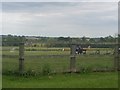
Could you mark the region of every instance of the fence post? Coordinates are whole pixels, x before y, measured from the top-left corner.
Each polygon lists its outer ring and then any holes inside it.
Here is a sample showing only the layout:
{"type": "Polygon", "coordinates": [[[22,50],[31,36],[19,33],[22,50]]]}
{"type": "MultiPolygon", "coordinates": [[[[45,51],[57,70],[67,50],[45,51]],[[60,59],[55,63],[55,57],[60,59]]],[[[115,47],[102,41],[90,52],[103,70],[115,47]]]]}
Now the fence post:
{"type": "Polygon", "coordinates": [[[75,67],[76,61],[76,45],[72,44],[70,49],[71,49],[70,55],[71,53],[70,58],[70,72],[76,72],[76,65],[75,67]]]}
{"type": "Polygon", "coordinates": [[[119,68],[119,50],[118,43],[118,39],[116,37],[116,41],[114,54],[114,69],[116,72],[119,68]]]}
{"type": "Polygon", "coordinates": [[[19,45],[19,73],[22,74],[23,74],[24,68],[24,43],[22,41],[19,45]]]}
{"type": "Polygon", "coordinates": [[[118,35],[118,69],[120,72],[120,39],[118,35]]]}
{"type": "Polygon", "coordinates": [[[118,69],[120,72],[120,37],[118,40],[118,69]]]}

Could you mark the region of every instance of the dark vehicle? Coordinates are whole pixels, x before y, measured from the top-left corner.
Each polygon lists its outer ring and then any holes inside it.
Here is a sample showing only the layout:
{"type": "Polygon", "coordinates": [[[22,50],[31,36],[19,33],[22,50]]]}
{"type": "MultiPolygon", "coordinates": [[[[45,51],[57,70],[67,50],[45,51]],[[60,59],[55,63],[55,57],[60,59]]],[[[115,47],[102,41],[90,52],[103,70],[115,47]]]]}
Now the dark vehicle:
{"type": "Polygon", "coordinates": [[[82,46],[77,46],[76,50],[76,54],[86,54],[86,49],[82,48],[80,47],[82,46]]]}

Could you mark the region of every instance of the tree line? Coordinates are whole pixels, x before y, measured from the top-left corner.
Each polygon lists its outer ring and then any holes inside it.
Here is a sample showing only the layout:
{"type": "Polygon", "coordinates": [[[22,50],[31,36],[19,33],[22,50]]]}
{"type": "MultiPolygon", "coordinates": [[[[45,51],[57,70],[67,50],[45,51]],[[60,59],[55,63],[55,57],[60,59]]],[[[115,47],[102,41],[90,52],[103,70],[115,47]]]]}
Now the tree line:
{"type": "MultiPolygon", "coordinates": [[[[94,38],[86,37],[84,36],[80,38],[66,37],[48,37],[32,36],[25,36],[9,35],[2,35],[2,46],[18,46],[20,42],[25,42],[26,47],[27,46],[40,47],[69,47],[71,43],[72,44],[84,44],[84,47],[86,47],[92,43],[97,44],[92,46],[96,47],[112,47],[111,44],[114,44],[116,40],[116,38],[110,35],[105,37],[94,38]],[[104,45],[97,45],[98,43],[102,43],[104,45]]],[[[118,35],[118,38],[120,38],[120,35],[118,35]]]]}

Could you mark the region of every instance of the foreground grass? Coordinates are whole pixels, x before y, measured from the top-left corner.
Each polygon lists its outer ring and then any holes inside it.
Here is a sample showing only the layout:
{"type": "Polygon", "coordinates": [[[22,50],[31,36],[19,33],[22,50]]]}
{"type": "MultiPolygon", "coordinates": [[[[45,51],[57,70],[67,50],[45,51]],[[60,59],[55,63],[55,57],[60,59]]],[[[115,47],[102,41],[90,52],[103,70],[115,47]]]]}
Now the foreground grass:
{"type": "Polygon", "coordinates": [[[15,76],[11,76],[3,75],[3,84],[2,82],[3,88],[117,88],[118,86],[118,74],[114,72],[110,72],[102,73],[104,72],[99,73],[95,72],[97,73],[91,73],[87,74],[89,73],[79,74],[63,74],[47,76],[27,77],[29,78],[15,76]]]}

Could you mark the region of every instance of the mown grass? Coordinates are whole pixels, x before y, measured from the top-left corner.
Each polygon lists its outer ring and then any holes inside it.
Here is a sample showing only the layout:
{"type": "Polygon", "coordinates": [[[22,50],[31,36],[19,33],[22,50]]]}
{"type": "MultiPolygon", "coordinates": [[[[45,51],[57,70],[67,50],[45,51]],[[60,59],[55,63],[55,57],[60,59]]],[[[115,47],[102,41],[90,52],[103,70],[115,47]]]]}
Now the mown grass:
{"type": "Polygon", "coordinates": [[[14,76],[9,76],[3,75],[3,88],[117,88],[118,86],[118,78],[117,73],[107,72],[105,73],[98,73],[76,74],[61,74],[57,75],[45,76],[29,77],[29,78],[14,76]]]}

